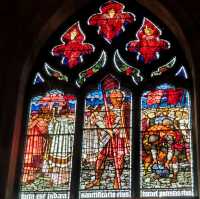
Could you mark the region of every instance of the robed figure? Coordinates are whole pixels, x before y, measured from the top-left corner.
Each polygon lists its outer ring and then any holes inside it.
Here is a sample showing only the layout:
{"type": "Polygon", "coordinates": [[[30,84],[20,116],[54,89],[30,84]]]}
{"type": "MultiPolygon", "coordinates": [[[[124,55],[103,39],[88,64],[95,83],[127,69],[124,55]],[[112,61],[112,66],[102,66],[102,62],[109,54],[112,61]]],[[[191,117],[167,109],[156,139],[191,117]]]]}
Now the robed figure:
{"type": "Polygon", "coordinates": [[[30,184],[35,181],[38,176],[40,170],[42,169],[43,159],[47,143],[47,141],[46,137],[48,133],[48,126],[50,119],[50,115],[48,111],[45,107],[42,107],[40,111],[37,113],[32,113],[28,124],[28,129],[27,138],[25,146],[24,165],[23,169],[24,169],[23,173],[22,182],[28,184],[30,184]]]}
{"type": "Polygon", "coordinates": [[[75,128],[75,115],[74,113],[69,111],[66,106],[63,106],[61,110],[59,110],[55,108],[53,108],[53,116],[49,124],[48,129],[48,145],[46,150],[45,159],[43,166],[43,172],[49,177],[50,177],[49,185],[51,186],[55,186],[68,185],[69,181],[71,168],[72,152],[74,137],[73,139],[75,128]]]}

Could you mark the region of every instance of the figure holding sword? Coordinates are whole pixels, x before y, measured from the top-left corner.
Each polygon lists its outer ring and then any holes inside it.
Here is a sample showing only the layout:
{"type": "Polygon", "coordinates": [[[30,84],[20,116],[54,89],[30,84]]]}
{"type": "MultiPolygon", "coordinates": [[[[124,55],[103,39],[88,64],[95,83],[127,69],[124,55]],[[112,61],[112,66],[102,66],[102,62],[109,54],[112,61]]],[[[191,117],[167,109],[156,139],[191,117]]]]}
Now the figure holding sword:
{"type": "Polygon", "coordinates": [[[113,188],[117,190],[121,189],[121,177],[124,167],[125,157],[128,153],[129,145],[129,136],[130,138],[127,122],[125,122],[125,112],[124,93],[119,89],[119,85],[109,79],[109,83],[105,80],[101,85],[101,90],[103,98],[103,104],[99,112],[94,112],[91,116],[93,125],[95,125],[100,131],[99,142],[100,140],[100,148],[95,164],[95,179],[92,181],[86,184],[86,189],[90,189],[96,186],[100,186],[101,178],[105,169],[105,164],[107,159],[109,158],[113,161],[115,169],[115,175],[113,184],[113,188]]]}

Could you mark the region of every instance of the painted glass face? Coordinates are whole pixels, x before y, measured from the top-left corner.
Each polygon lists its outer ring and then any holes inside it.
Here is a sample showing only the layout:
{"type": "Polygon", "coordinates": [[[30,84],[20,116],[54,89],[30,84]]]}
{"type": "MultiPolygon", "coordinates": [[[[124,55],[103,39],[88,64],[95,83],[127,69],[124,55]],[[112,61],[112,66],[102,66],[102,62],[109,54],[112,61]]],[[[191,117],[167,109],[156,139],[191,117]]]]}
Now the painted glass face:
{"type": "Polygon", "coordinates": [[[110,44],[111,44],[113,39],[118,36],[121,32],[125,31],[125,26],[134,22],[135,20],[135,16],[133,13],[129,12],[124,12],[124,10],[125,6],[121,3],[114,1],[110,0],[102,5],[99,10],[100,10],[100,13],[94,14],[88,19],[88,25],[95,26],[99,27],[98,28],[98,34],[99,34],[110,44]]]}
{"type": "Polygon", "coordinates": [[[83,61],[82,55],[91,54],[94,50],[94,46],[91,44],[85,43],[86,36],[85,35],[81,29],[79,22],[78,22],[74,24],[70,27],[70,28],[66,30],[66,32],[62,35],[60,39],[62,43],[61,45],[54,46],[52,49],[51,54],[54,56],[60,57],[61,59],[61,63],[64,65],[68,66],[69,68],[73,68],[77,66],[79,63],[83,61]]]}
{"type": "Polygon", "coordinates": [[[191,119],[190,110],[191,112],[190,97],[188,91],[181,88],[175,88],[167,84],[160,85],[154,90],[145,92],[141,99],[141,104],[142,108],[141,115],[141,186],[141,195],[145,197],[150,197],[189,196],[193,195],[192,168],[191,143],[191,119]]]}
{"type": "Polygon", "coordinates": [[[72,161],[72,153],[74,138],[76,103],[76,98],[72,95],[66,95],[62,92],[58,90],[51,90],[43,96],[39,96],[32,98],[30,106],[29,118],[28,122],[24,157],[21,180],[20,193],[20,199],[31,198],[51,198],[57,193],[64,198],[68,198],[71,177],[72,161]]]}
{"type": "Polygon", "coordinates": [[[156,60],[159,59],[160,55],[161,54],[159,54],[161,50],[166,50],[170,49],[170,45],[171,46],[169,41],[163,39],[159,39],[162,34],[161,30],[150,20],[144,17],[142,25],[136,34],[137,40],[131,41],[129,43],[128,42],[126,47],[129,52],[132,52],[137,53],[137,60],[145,64],[151,63],[151,62],[156,60]]]}
{"type": "Polygon", "coordinates": [[[104,197],[108,198],[123,197],[130,197],[131,193],[130,189],[131,183],[131,153],[130,149],[131,143],[131,119],[132,99],[131,92],[121,89],[117,80],[109,75],[103,81],[98,84],[98,89],[90,91],[86,97],[85,101],[84,124],[82,152],[80,198],[100,198],[104,197]]]}

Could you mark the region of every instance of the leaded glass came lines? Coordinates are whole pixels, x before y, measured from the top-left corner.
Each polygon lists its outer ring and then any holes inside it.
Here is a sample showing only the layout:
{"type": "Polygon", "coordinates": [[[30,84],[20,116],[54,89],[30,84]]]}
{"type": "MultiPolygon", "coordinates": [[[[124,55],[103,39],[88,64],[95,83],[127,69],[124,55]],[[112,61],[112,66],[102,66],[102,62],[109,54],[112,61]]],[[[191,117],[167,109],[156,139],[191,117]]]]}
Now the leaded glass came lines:
{"type": "Polygon", "coordinates": [[[193,196],[193,190],[192,167],[191,142],[191,118],[190,109],[191,107],[189,94],[187,90],[173,87],[167,84],[163,84],[152,91],[148,91],[144,93],[141,99],[142,112],[141,121],[141,195],[148,197],[175,196],[174,191],[178,193],[179,196],[193,196]]]}
{"type": "Polygon", "coordinates": [[[24,155],[23,172],[21,179],[20,196],[21,199],[28,197],[28,196],[33,197],[49,197],[60,193],[63,197],[68,198],[71,178],[72,160],[72,150],[74,139],[75,123],[76,101],[75,97],[72,95],[66,95],[62,92],[58,90],[52,90],[47,92],[45,96],[39,96],[32,98],[30,106],[29,120],[28,123],[24,155]]]}
{"type": "Polygon", "coordinates": [[[108,75],[98,86],[98,90],[91,91],[87,96],[85,102],[85,113],[84,126],[82,150],[81,182],[80,189],[80,198],[86,198],[90,195],[98,192],[100,198],[107,193],[107,197],[131,197],[131,192],[130,188],[131,184],[131,170],[130,163],[131,157],[130,144],[131,131],[130,127],[131,121],[131,116],[132,98],[131,93],[125,90],[121,89],[119,83],[112,76],[108,75]]]}

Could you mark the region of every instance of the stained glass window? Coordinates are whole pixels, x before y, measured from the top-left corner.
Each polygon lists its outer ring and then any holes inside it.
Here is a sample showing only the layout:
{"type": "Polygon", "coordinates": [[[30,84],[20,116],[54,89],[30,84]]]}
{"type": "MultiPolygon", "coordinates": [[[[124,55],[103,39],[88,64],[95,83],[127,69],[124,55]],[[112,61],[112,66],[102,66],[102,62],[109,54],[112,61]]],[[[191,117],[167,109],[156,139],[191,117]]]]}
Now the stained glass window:
{"type": "Polygon", "coordinates": [[[34,97],[31,101],[30,108],[27,130],[22,177],[21,176],[20,197],[21,199],[26,198],[51,198],[51,196],[60,195],[65,198],[68,198],[71,177],[72,161],[72,150],[74,139],[76,104],[76,98],[72,95],[67,95],[58,90],[52,90],[43,95],[34,97]]]}
{"type": "Polygon", "coordinates": [[[141,101],[142,110],[141,119],[141,140],[142,138],[141,147],[141,195],[145,197],[188,196],[193,196],[192,164],[191,143],[191,103],[189,93],[186,89],[176,88],[167,84],[163,84],[154,90],[144,92],[141,101]]]}
{"type": "Polygon", "coordinates": [[[192,132],[192,94],[193,88],[190,68],[179,44],[174,36],[164,24],[136,1],[107,0],[103,1],[94,1],[92,5],[84,9],[74,17],[64,22],[50,38],[41,51],[35,64],[29,93],[30,99],[24,145],[24,152],[19,183],[19,199],[71,199],[112,198],[173,197],[177,196],[193,198],[195,187],[195,162],[193,157],[192,132]]]}
{"type": "Polygon", "coordinates": [[[83,141],[82,145],[81,174],[80,198],[90,198],[94,196],[99,198],[104,197],[110,198],[121,197],[131,197],[131,191],[130,189],[131,185],[131,151],[130,147],[131,143],[130,141],[131,133],[131,120],[132,96],[130,92],[120,88],[120,84],[115,78],[109,75],[99,83],[97,89],[90,91],[86,97],[85,102],[84,122],[83,141]]]}

